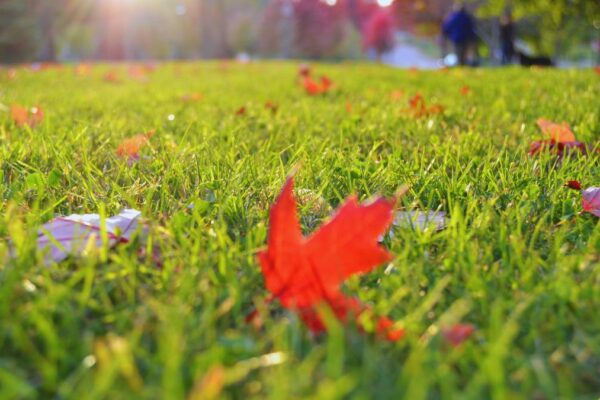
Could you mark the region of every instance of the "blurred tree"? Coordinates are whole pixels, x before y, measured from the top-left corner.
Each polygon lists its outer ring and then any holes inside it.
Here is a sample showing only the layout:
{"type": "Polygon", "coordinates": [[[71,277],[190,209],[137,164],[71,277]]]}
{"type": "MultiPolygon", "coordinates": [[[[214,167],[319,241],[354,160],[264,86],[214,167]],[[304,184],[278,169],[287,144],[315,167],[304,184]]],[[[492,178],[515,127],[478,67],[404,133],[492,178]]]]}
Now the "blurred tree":
{"type": "Polygon", "coordinates": [[[29,11],[34,7],[33,1],[23,0],[0,0],[0,61],[5,62],[19,62],[34,59],[37,49],[36,42],[36,16],[29,11]]]}
{"type": "Polygon", "coordinates": [[[589,42],[600,34],[600,1],[596,0],[489,0],[479,10],[480,16],[499,16],[505,7],[512,7],[513,14],[517,21],[517,31],[521,36],[529,41],[537,51],[560,56],[568,49],[576,46],[582,42],[589,42]]]}
{"type": "Polygon", "coordinates": [[[364,27],[363,40],[363,45],[365,49],[373,49],[377,54],[378,59],[381,59],[381,56],[392,48],[394,44],[394,34],[395,30],[394,25],[394,21],[389,11],[385,8],[381,8],[374,13],[372,15],[366,23],[364,27]]]}
{"type": "Polygon", "coordinates": [[[97,2],[95,11],[98,36],[98,46],[97,57],[104,60],[120,60],[124,59],[125,53],[125,48],[124,39],[127,20],[126,19],[127,14],[124,3],[120,0],[105,0],[97,2]]]}
{"type": "Polygon", "coordinates": [[[201,53],[204,58],[225,58],[231,56],[232,52],[228,47],[227,40],[227,0],[198,0],[199,6],[200,21],[199,22],[201,42],[201,53]]]}
{"type": "Polygon", "coordinates": [[[321,0],[301,0],[293,3],[294,9],[295,46],[300,55],[304,57],[315,58],[324,58],[333,54],[338,46],[342,43],[344,36],[344,27],[345,10],[340,2],[330,6],[321,0]]]}
{"type": "Polygon", "coordinates": [[[227,41],[228,48],[237,54],[242,53],[250,53],[255,52],[257,48],[258,26],[259,15],[256,9],[247,5],[243,7],[237,7],[231,10],[228,20],[227,41]]]}

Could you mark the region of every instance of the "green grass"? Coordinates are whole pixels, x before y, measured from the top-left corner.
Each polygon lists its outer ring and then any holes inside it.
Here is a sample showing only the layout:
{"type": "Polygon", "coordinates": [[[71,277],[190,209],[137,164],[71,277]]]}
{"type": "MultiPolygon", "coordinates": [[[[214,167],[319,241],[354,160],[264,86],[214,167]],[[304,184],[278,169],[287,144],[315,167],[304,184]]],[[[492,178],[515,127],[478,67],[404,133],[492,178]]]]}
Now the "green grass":
{"type": "Polygon", "coordinates": [[[504,399],[599,398],[600,387],[600,223],[590,214],[580,215],[580,195],[562,186],[569,179],[579,179],[585,186],[600,185],[600,156],[566,159],[558,165],[552,156],[529,157],[529,142],[542,136],[534,122],[541,117],[570,123],[579,140],[597,144],[600,137],[600,80],[592,71],[501,69],[414,73],[369,65],[314,65],[315,74],[326,73],[336,82],[336,91],[324,97],[308,98],[295,83],[297,65],[285,63],[228,63],[161,64],[145,84],[127,78],[123,65],[119,85],[101,80],[107,66],[95,66],[90,76],[75,76],[72,66],[35,73],[21,70],[13,81],[0,71],[0,104],[41,105],[47,114],[43,124],[33,129],[15,127],[7,112],[0,111],[0,260],[0,338],[0,398],[211,398],[389,398],[393,399],[482,398],[504,399]],[[310,233],[351,193],[364,199],[377,194],[391,195],[403,183],[412,186],[402,205],[408,208],[442,209],[452,218],[447,229],[438,233],[397,229],[385,242],[395,256],[392,265],[346,282],[344,290],[405,325],[407,336],[398,343],[387,343],[354,328],[334,324],[328,336],[312,337],[296,316],[272,304],[263,329],[257,331],[243,320],[267,295],[255,256],[266,240],[269,207],[287,175],[298,164],[297,189],[306,193],[301,210],[303,229],[310,233]],[[112,215],[125,207],[139,208],[150,224],[148,243],[140,240],[47,267],[35,250],[36,228],[56,215],[90,212],[112,215]],[[129,167],[114,151],[121,139],[156,128],[141,161],[129,167]],[[403,113],[409,97],[419,90],[427,101],[445,105],[445,114],[416,120],[403,113]],[[474,336],[460,347],[451,348],[440,338],[439,329],[459,321],[477,326],[474,336]],[[164,264],[162,270],[137,254],[139,246],[159,246],[164,264]],[[183,103],[179,97],[196,91],[205,95],[202,102],[183,103]],[[401,102],[391,102],[389,94],[397,88],[407,93],[401,102]],[[280,105],[276,116],[263,107],[268,100],[280,105]],[[469,84],[474,94],[463,98],[458,89],[469,84]],[[17,258],[8,259],[8,240],[16,247],[17,258]],[[249,112],[244,118],[233,115],[244,104],[249,112]]]}

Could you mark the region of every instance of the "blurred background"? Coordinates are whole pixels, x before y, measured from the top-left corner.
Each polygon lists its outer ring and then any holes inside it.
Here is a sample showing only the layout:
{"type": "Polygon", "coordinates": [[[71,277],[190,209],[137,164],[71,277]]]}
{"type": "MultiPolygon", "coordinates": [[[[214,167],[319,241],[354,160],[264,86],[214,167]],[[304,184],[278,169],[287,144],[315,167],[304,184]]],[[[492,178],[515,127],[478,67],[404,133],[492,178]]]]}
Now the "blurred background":
{"type": "MultiPolygon", "coordinates": [[[[459,5],[451,0],[0,0],[0,63],[106,60],[143,60],[237,58],[243,59],[266,58],[291,58],[337,60],[371,59],[399,66],[434,67],[453,50],[447,45],[442,27],[459,5]]],[[[506,34],[506,17],[510,22],[510,34],[516,50],[530,57],[550,57],[564,65],[593,65],[600,61],[600,0],[482,0],[465,2],[466,9],[475,21],[476,38],[472,41],[477,64],[500,64],[503,60],[503,39],[506,34]]],[[[520,61],[511,57],[510,63],[520,61]]]]}

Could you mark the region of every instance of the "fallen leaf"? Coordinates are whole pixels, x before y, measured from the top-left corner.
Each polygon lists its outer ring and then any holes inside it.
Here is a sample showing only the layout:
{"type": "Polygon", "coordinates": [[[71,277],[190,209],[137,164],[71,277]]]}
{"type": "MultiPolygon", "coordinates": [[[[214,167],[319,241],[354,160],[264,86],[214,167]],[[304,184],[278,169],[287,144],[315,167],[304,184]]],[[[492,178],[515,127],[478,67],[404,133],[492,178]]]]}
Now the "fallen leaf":
{"type": "Polygon", "coordinates": [[[562,143],[558,143],[551,141],[535,141],[530,144],[529,155],[535,155],[544,151],[554,153],[560,157],[562,157],[565,153],[572,154],[578,154],[587,155],[588,151],[587,146],[583,143],[578,141],[572,142],[562,143]]]}
{"type": "Polygon", "coordinates": [[[81,64],[77,64],[75,68],[75,74],[78,76],[86,76],[90,74],[91,70],[91,65],[86,63],[79,63],[81,64]]]}
{"type": "Polygon", "coordinates": [[[303,86],[307,94],[312,96],[324,94],[330,91],[333,86],[333,82],[326,76],[322,76],[319,82],[314,80],[309,76],[307,76],[302,79],[303,86]]]}
{"type": "Polygon", "coordinates": [[[353,109],[353,104],[350,102],[346,102],[345,107],[345,109],[348,114],[352,113],[353,109]]]}
{"type": "Polygon", "coordinates": [[[596,216],[596,217],[600,217],[600,187],[591,187],[582,191],[582,202],[584,211],[586,211],[596,216]]]}
{"type": "Polygon", "coordinates": [[[324,75],[320,77],[322,90],[323,92],[327,92],[333,87],[333,83],[331,79],[328,77],[324,75]]]}
{"type": "Polygon", "coordinates": [[[11,119],[15,122],[17,126],[21,127],[28,126],[32,128],[41,123],[44,117],[44,113],[42,107],[32,107],[30,110],[17,104],[13,104],[11,107],[11,119]]]}
{"type": "Polygon", "coordinates": [[[276,114],[278,111],[278,105],[271,101],[267,101],[265,104],[265,109],[269,110],[270,111],[274,114],[276,114]]]}
{"type": "Polygon", "coordinates": [[[548,139],[544,140],[535,141],[530,144],[529,154],[534,155],[544,151],[552,152],[561,157],[566,153],[587,155],[589,150],[585,143],[577,141],[575,136],[567,123],[558,124],[544,119],[538,119],[537,124],[548,139]]]}
{"type": "Polygon", "coordinates": [[[118,83],[120,80],[118,74],[118,73],[115,69],[111,69],[104,74],[103,79],[105,82],[114,83],[118,83]]]}
{"type": "Polygon", "coordinates": [[[392,101],[400,101],[404,96],[404,92],[401,90],[395,90],[391,93],[390,97],[392,101]]]}
{"type": "Polygon", "coordinates": [[[565,143],[577,141],[568,124],[564,122],[562,124],[558,124],[548,120],[544,119],[538,119],[537,124],[548,139],[557,143],[565,143]]]}
{"type": "Polygon", "coordinates": [[[461,344],[469,338],[475,331],[475,327],[470,324],[459,324],[452,325],[452,327],[443,329],[442,334],[445,340],[455,347],[459,346],[461,344]]]}
{"type": "Polygon", "coordinates": [[[600,187],[590,187],[582,191],[582,187],[581,183],[575,180],[567,182],[566,186],[574,190],[580,191],[582,198],[582,206],[584,211],[590,213],[595,216],[600,217],[600,187]]]}
{"type": "Polygon", "coordinates": [[[575,180],[572,180],[567,182],[566,186],[572,189],[576,190],[581,191],[582,189],[581,183],[575,180]]]}
{"type": "Polygon", "coordinates": [[[413,97],[409,99],[409,107],[408,112],[412,114],[415,118],[419,118],[426,117],[431,115],[443,113],[445,108],[439,104],[434,104],[428,107],[423,97],[420,93],[416,93],[413,97]]]}
{"type": "Polygon", "coordinates": [[[181,100],[185,102],[197,102],[202,101],[203,97],[202,94],[195,92],[193,93],[192,93],[181,96],[181,100]]]}
{"type": "Polygon", "coordinates": [[[318,95],[322,93],[322,89],[320,84],[309,77],[304,77],[303,82],[303,86],[307,94],[311,95],[312,96],[318,95]]]}
{"type": "MultiPolygon", "coordinates": [[[[49,250],[46,254],[46,263],[59,262],[74,254],[82,254],[91,239],[97,249],[102,246],[102,239],[100,233],[101,220],[99,214],[88,214],[80,215],[74,214],[69,216],[56,218],[43,225],[38,233],[37,242],[38,248],[43,251],[49,250]]],[[[137,228],[141,212],[130,209],[126,209],[116,216],[105,219],[109,247],[122,243],[128,242],[137,228]]]]}
{"type": "MultiPolygon", "coordinates": [[[[371,271],[377,266],[393,258],[378,242],[378,238],[392,223],[395,200],[379,198],[368,204],[359,204],[356,197],[350,197],[338,210],[331,219],[306,239],[301,231],[296,208],[296,200],[293,194],[293,178],[289,177],[270,211],[270,225],[266,249],[258,254],[258,259],[261,266],[267,289],[271,292],[272,296],[280,301],[283,307],[296,311],[312,332],[316,333],[323,332],[326,328],[317,309],[319,305],[328,305],[340,322],[346,322],[352,318],[362,327],[358,317],[365,312],[371,312],[368,307],[358,301],[343,294],[340,289],[341,283],[350,276],[371,271]]],[[[393,322],[383,316],[376,321],[376,329],[378,334],[390,340],[399,340],[403,335],[403,330],[393,328],[393,322]]]]}
{"type": "Polygon", "coordinates": [[[154,134],[154,130],[145,133],[136,135],[130,138],[125,139],[118,145],[117,150],[117,155],[120,157],[128,158],[128,160],[139,160],[139,153],[142,147],[146,145],[150,139],[154,134]]]}

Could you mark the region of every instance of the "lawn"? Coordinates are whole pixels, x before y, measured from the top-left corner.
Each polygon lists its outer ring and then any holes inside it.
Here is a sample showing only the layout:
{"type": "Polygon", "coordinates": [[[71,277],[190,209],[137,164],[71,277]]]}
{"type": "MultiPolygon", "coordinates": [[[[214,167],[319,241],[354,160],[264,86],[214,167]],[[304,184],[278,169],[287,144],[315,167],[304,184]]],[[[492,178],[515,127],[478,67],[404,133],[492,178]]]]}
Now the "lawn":
{"type": "Polygon", "coordinates": [[[539,118],[568,122],[579,140],[594,145],[600,141],[600,78],[591,70],[492,69],[436,71],[406,71],[364,64],[312,65],[313,75],[328,74],[335,86],[325,95],[308,96],[297,82],[297,63],[203,63],[159,64],[152,73],[130,75],[126,66],[97,65],[76,75],[74,65],[35,71],[21,67],[11,79],[6,69],[0,72],[0,358],[0,398],[162,398],[346,398],[436,399],[440,398],[503,399],[599,398],[600,394],[600,228],[597,217],[582,211],[580,194],[563,186],[575,178],[586,187],[600,184],[600,154],[558,159],[552,154],[527,155],[530,143],[543,137],[535,122],[539,118]],[[394,256],[392,263],[346,281],[343,290],[395,321],[406,331],[403,340],[392,342],[332,320],[327,334],[313,336],[293,312],[283,309],[278,302],[264,303],[268,295],[256,254],[266,243],[270,208],[289,173],[295,169],[302,229],[307,234],[315,230],[350,194],[364,200],[378,194],[390,196],[402,185],[411,185],[398,208],[445,211],[449,218],[444,231],[395,227],[382,243],[394,256]],[[76,213],[116,214],[125,207],[139,209],[147,223],[147,236],[138,233],[129,243],[103,248],[48,265],[36,248],[37,228],[54,217],[76,213]],[[8,109],[14,103],[44,108],[44,120],[33,128],[15,126],[8,109]],[[116,149],[123,139],[155,129],[137,161],[117,157],[116,149]],[[459,346],[451,346],[440,332],[456,323],[472,324],[476,331],[459,346]],[[408,110],[409,99],[419,92],[428,104],[441,104],[445,111],[417,118],[408,110]],[[260,328],[246,322],[245,318],[258,307],[263,314],[260,328]],[[110,68],[116,70],[116,83],[102,78],[110,68]]]}

